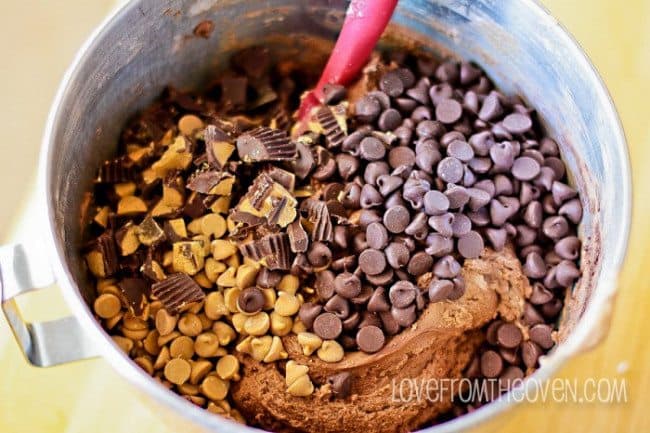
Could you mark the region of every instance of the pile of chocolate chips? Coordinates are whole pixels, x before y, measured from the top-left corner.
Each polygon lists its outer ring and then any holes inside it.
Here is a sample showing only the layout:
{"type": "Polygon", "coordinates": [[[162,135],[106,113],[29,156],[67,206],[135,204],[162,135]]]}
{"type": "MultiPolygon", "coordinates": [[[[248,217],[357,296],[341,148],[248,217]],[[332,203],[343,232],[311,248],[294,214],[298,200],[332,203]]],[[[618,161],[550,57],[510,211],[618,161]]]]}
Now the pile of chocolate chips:
{"type": "MultiPolygon", "coordinates": [[[[496,91],[480,69],[469,63],[447,62],[440,64],[428,59],[401,57],[388,66],[378,65],[376,89],[368,91],[348,108],[343,87],[331,85],[325,89],[326,104],[315,113],[316,123],[294,143],[298,156],[290,169],[298,178],[297,191],[305,191],[304,198],[297,194],[299,214],[295,220],[270,233],[259,231],[241,249],[244,256],[273,263],[268,269],[288,269],[302,277],[305,285],[314,289],[314,296],[299,309],[300,320],[322,339],[336,339],[347,349],[375,352],[383,347],[386,338],[413,324],[427,303],[458,299],[465,292],[461,271],[464,259],[478,258],[486,245],[498,251],[512,243],[535,290],[535,299],[554,300],[579,277],[578,261],[581,243],[575,231],[582,215],[582,207],[576,191],[566,183],[566,170],[556,143],[535,125],[535,113],[516,97],[508,97],[496,91]]],[[[291,160],[292,143],[286,135],[261,128],[242,135],[236,140],[240,158],[245,161],[291,160]]],[[[267,214],[246,213],[255,199],[259,212],[273,187],[272,178],[257,178],[232,216],[248,229],[261,226],[270,214],[277,215],[290,203],[281,194],[271,198],[267,214]]],[[[250,238],[251,230],[242,231],[250,238]]]]}

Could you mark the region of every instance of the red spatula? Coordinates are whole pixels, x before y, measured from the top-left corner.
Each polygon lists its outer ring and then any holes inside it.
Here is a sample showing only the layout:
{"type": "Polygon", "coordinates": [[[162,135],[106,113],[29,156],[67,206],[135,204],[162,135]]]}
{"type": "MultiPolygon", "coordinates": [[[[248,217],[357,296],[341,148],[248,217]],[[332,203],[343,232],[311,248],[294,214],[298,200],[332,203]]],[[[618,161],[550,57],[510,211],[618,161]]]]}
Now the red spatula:
{"type": "Polygon", "coordinates": [[[328,84],[335,84],[346,85],[357,76],[365,64],[387,25],[396,6],[398,0],[352,0],[348,8],[342,29],[331,55],[315,88],[306,94],[301,103],[298,113],[299,122],[307,120],[313,108],[322,103],[323,99],[323,87],[328,84]]]}

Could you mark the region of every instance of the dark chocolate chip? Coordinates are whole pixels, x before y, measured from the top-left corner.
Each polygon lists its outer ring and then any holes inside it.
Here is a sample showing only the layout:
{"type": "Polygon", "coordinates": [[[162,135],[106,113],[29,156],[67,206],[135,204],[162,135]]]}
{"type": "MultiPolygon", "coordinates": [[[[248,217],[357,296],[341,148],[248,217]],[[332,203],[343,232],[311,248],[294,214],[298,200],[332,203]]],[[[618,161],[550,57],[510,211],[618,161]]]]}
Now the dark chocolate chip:
{"type": "Polygon", "coordinates": [[[316,334],[323,339],[328,340],[336,339],[342,333],[342,323],[340,318],[333,313],[325,312],[316,317],[313,323],[313,329],[316,334]]]}
{"type": "Polygon", "coordinates": [[[367,353],[374,353],[380,350],[384,346],[385,340],[384,332],[377,326],[370,325],[360,328],[356,335],[356,339],[359,349],[367,353]]]}

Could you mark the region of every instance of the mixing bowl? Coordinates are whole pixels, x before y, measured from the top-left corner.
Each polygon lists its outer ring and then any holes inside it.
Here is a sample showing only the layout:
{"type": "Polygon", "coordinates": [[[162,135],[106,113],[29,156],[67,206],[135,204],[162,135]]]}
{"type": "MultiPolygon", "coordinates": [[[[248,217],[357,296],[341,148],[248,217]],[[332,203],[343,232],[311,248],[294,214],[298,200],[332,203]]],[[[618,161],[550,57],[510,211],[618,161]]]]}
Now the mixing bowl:
{"type": "MultiPolygon", "coordinates": [[[[128,117],[150,104],[168,83],[182,89],[199,88],[221,68],[234,50],[250,44],[268,43],[273,53],[307,62],[322,61],[344,18],[346,2],[335,0],[267,0],[262,2],[238,0],[132,0],[113,13],[82,47],[60,86],[47,123],[42,145],[38,199],[42,206],[41,225],[45,233],[23,244],[0,248],[0,269],[3,309],[28,360],[34,365],[47,366],[100,355],[149,400],[158,404],[157,412],[182,431],[244,432],[252,429],[210,414],[169,391],[152,379],[117,347],[94,318],[91,308],[94,293],[80,257],[81,206],[100,162],[115,152],[118,135],[128,117]],[[25,323],[14,300],[23,293],[49,285],[55,281],[60,286],[73,315],[53,322],[25,323]],[[210,35],[194,35],[194,27],[207,20],[214,24],[210,35]]],[[[617,287],[617,277],[625,253],[630,221],[630,171],[625,140],[614,106],[596,71],[572,38],[537,2],[526,0],[401,0],[383,44],[399,44],[444,55],[451,53],[481,65],[504,92],[521,94],[537,111],[549,135],[558,141],[575,185],[584,200],[582,278],[569,295],[560,325],[560,343],[532,376],[539,380],[549,378],[567,359],[596,344],[606,331],[617,287]]],[[[511,405],[513,400],[500,399],[474,412],[423,431],[432,432],[457,431],[482,422],[511,405]]]]}

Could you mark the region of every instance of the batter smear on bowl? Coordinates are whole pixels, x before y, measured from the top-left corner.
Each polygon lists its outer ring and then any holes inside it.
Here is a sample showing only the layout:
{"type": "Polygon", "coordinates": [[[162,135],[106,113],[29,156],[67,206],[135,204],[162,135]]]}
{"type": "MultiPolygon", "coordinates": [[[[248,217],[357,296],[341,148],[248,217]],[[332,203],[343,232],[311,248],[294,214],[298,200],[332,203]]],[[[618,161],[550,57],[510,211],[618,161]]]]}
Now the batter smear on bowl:
{"type": "Polygon", "coordinates": [[[118,154],[99,168],[83,254],[98,289],[94,307],[98,319],[119,346],[161,384],[206,410],[275,432],[410,431],[460,415],[487,403],[537,369],[539,358],[555,345],[556,324],[566,293],[579,277],[581,201],[570,184],[556,142],[541,131],[534,111],[516,96],[500,94],[477,65],[396,51],[373,57],[352,86],[329,85],[324,88],[324,104],[314,107],[308,126],[293,127],[292,115],[310,81],[289,62],[275,62],[264,47],[252,47],[234,55],[230,69],[202,95],[168,89],[156,103],[133,119],[122,133],[118,154]],[[395,399],[395,386],[403,380],[421,381],[468,378],[490,386],[491,392],[474,401],[457,401],[450,388],[438,399],[395,399]]]}

